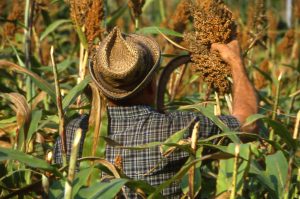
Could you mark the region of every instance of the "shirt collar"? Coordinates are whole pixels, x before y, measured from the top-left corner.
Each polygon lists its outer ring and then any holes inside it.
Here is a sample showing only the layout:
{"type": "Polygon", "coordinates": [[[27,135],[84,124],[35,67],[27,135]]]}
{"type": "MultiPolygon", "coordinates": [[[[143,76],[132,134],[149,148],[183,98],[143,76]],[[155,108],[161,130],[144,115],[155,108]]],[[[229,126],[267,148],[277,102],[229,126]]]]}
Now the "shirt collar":
{"type": "Polygon", "coordinates": [[[125,107],[121,106],[111,107],[107,107],[107,111],[110,117],[113,118],[117,118],[132,117],[136,117],[149,114],[150,113],[155,111],[151,106],[141,105],[134,105],[136,106],[131,106],[125,107]]]}

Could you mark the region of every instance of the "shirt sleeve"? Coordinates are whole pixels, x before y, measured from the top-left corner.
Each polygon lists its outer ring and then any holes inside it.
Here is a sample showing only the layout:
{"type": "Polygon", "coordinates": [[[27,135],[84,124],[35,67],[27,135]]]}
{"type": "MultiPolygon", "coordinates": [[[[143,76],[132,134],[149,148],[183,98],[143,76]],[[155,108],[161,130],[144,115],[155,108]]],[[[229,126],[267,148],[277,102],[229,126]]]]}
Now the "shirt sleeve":
{"type": "MultiPolygon", "coordinates": [[[[82,128],[82,134],[80,142],[79,150],[77,158],[78,158],[82,157],[83,147],[85,137],[88,127],[88,120],[89,116],[87,115],[83,115],[81,116],[76,118],[69,122],[67,126],[66,127],[66,157],[68,162],[69,160],[72,148],[72,144],[74,139],[75,133],[78,128],[82,128]]],[[[53,152],[54,162],[61,165],[63,163],[62,158],[62,144],[61,139],[62,138],[58,137],[55,142],[53,152]]]]}

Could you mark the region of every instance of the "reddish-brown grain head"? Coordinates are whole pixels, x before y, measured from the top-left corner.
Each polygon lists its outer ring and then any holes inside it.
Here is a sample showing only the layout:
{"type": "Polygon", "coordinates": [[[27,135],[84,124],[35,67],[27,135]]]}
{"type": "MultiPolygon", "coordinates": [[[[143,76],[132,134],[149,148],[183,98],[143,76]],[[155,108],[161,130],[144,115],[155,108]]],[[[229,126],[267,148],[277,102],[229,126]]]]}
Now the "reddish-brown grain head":
{"type": "Polygon", "coordinates": [[[201,1],[197,1],[197,4],[192,6],[192,13],[194,20],[194,31],[184,35],[184,39],[189,42],[190,46],[192,61],[192,67],[202,75],[207,84],[221,94],[226,93],[230,91],[230,84],[227,79],[231,74],[231,68],[222,60],[218,54],[210,52],[210,47],[212,43],[228,43],[232,38],[236,37],[236,26],[231,12],[221,0],[203,0],[201,1]]]}
{"type": "Polygon", "coordinates": [[[142,13],[142,8],[145,3],[145,0],[129,0],[128,2],[128,6],[132,9],[133,15],[135,18],[139,17],[142,13]]]}

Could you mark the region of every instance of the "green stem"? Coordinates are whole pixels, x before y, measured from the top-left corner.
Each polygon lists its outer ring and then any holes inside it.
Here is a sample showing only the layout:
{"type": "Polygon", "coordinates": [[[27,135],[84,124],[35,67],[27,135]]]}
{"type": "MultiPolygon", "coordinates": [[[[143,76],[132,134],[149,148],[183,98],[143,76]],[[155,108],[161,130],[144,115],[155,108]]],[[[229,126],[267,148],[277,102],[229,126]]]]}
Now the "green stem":
{"type": "Polygon", "coordinates": [[[66,147],[65,128],[65,123],[64,114],[62,106],[62,99],[59,82],[58,79],[58,75],[56,63],[54,57],[54,48],[55,47],[51,46],[50,54],[53,68],[54,78],[55,82],[56,98],[58,112],[59,122],[59,134],[61,139],[62,147],[62,154],[63,166],[67,165],[66,164],[66,147]]]}
{"type": "Polygon", "coordinates": [[[160,13],[162,21],[165,21],[166,19],[165,9],[164,2],[163,0],[159,0],[159,3],[160,13]]]}
{"type": "MultiPolygon", "coordinates": [[[[294,95],[291,100],[290,105],[288,112],[289,116],[290,115],[294,108],[294,106],[296,99],[297,95],[294,95]]],[[[298,90],[298,86],[300,81],[300,77],[298,77],[295,84],[295,88],[294,91],[296,92],[298,90]]],[[[290,117],[288,117],[287,120],[287,124],[290,125],[290,117]]]]}
{"type": "MultiPolygon", "coordinates": [[[[24,43],[25,63],[25,67],[30,70],[31,70],[31,54],[32,56],[31,47],[31,42],[32,28],[34,9],[35,5],[35,1],[26,0],[25,5],[25,11],[24,22],[25,26],[24,33],[24,43]]],[[[34,95],[33,91],[33,87],[32,82],[29,76],[27,76],[26,79],[26,98],[30,105],[33,104],[29,101],[31,100],[33,95],[34,95]]]]}

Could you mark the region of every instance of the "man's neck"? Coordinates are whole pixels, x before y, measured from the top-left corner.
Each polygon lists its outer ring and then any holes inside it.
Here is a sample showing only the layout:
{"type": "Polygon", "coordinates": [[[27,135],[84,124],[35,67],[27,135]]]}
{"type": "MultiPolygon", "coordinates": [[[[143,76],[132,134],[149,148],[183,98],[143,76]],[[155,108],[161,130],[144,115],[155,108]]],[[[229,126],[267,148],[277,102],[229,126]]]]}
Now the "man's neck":
{"type": "Polygon", "coordinates": [[[143,102],[139,103],[134,102],[136,103],[124,102],[117,102],[108,100],[107,106],[113,107],[124,106],[122,107],[129,106],[139,106],[137,105],[149,106],[154,107],[154,103],[147,103],[143,102]]]}

